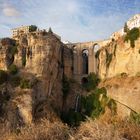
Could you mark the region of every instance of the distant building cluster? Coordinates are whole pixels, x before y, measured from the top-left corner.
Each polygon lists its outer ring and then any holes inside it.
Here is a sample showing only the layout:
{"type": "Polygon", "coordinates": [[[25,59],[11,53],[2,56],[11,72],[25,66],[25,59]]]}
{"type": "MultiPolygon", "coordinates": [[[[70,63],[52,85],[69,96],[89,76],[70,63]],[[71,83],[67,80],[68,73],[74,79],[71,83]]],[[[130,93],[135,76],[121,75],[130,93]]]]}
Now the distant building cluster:
{"type": "MultiPolygon", "coordinates": [[[[30,32],[34,32],[38,33],[45,32],[50,32],[48,31],[52,29],[51,28],[48,30],[43,29],[45,30],[38,30],[40,29],[36,27],[38,26],[32,25],[28,25],[30,26],[23,26],[12,29],[12,38],[17,39],[18,39],[18,36],[24,34],[28,34],[30,32]],[[35,26],[35,30],[33,29],[32,31],[32,26],[34,28],[35,26]]],[[[54,35],[59,39],[61,40],[61,37],[60,36],[56,34],[51,31],[53,34],[54,35]]]]}
{"type": "Polygon", "coordinates": [[[140,14],[136,14],[136,15],[132,17],[132,18],[128,20],[127,25],[130,30],[135,27],[140,27],[140,14]]]}
{"type": "MultiPolygon", "coordinates": [[[[128,29],[130,30],[135,27],[140,27],[140,14],[137,14],[135,15],[126,22],[128,29]]],[[[124,29],[123,27],[122,29],[117,32],[114,32],[111,36],[111,38],[117,40],[117,39],[125,34],[124,29]]]]}
{"type": "Polygon", "coordinates": [[[29,33],[29,30],[30,26],[23,26],[16,28],[12,29],[13,34],[12,35],[13,38],[16,38],[18,35],[26,33],[29,33]]]}

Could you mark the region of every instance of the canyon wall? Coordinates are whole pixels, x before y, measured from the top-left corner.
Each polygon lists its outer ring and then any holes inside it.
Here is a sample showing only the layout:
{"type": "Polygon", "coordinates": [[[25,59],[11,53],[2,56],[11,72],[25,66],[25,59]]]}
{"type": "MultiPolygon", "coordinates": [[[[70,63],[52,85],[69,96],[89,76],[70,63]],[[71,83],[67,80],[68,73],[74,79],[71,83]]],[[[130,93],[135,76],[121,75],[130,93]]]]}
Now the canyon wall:
{"type": "Polygon", "coordinates": [[[124,41],[126,37],[121,37],[117,40],[112,40],[112,42],[108,44],[99,50],[97,55],[99,71],[98,73],[99,75],[102,80],[100,84],[100,87],[106,87],[108,95],[116,101],[118,109],[118,112],[117,112],[120,117],[124,117],[129,116],[131,112],[135,112],[140,113],[140,105],[139,101],[140,97],[140,76],[140,36],[136,41],[135,39],[135,44],[133,47],[130,42],[131,41],[124,41]]]}
{"type": "Polygon", "coordinates": [[[101,49],[99,52],[98,61],[99,59],[99,75],[101,79],[110,78],[118,75],[125,74],[129,76],[134,76],[140,73],[140,38],[138,38],[135,42],[135,47],[133,48],[131,47],[130,42],[131,41],[125,42],[123,37],[115,41],[113,41],[101,49]]]}
{"type": "MultiPolygon", "coordinates": [[[[15,75],[8,76],[7,83],[0,85],[0,95],[5,97],[7,94],[10,95],[9,100],[6,100],[7,104],[1,109],[5,112],[7,120],[10,122],[10,126],[15,127],[22,124],[30,124],[34,120],[34,116],[39,116],[44,109],[49,110],[53,109],[59,116],[62,110],[63,101],[62,82],[64,73],[69,79],[72,75],[72,54],[71,50],[64,45],[52,32],[36,32],[32,33],[24,34],[18,36],[18,40],[14,40],[9,38],[2,39],[0,42],[0,70],[5,70],[9,75],[10,73],[9,66],[14,65],[18,68],[18,73],[15,75]],[[16,78],[14,77],[18,77],[21,79],[19,85],[13,86],[12,78],[16,78]],[[21,84],[27,84],[25,88],[22,88],[21,84]],[[28,87],[27,81],[29,81],[30,87],[28,87]],[[46,103],[46,109],[44,107],[46,103]]],[[[49,112],[46,113],[49,114],[49,112]]]]}
{"type": "Polygon", "coordinates": [[[111,78],[101,82],[99,86],[101,87],[105,87],[107,90],[107,92],[108,96],[112,98],[116,101],[117,105],[117,112],[118,116],[123,117],[123,118],[126,117],[130,116],[131,111],[133,111],[139,113],[140,113],[140,101],[139,103],[140,97],[140,77],[138,76],[136,77],[117,77],[111,78]]]}

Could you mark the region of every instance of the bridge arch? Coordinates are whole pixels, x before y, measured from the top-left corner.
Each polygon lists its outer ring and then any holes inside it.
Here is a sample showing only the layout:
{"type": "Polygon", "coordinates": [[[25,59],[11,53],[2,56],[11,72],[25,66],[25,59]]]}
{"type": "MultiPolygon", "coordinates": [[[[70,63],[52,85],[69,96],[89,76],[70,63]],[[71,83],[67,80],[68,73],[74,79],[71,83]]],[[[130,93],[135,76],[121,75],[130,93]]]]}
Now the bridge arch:
{"type": "Polygon", "coordinates": [[[82,63],[83,61],[82,66],[82,73],[84,74],[88,74],[89,66],[89,53],[88,49],[84,49],[83,51],[82,49],[82,63]]]}
{"type": "Polygon", "coordinates": [[[100,49],[100,45],[97,43],[93,45],[93,48],[95,53],[100,49]]]}
{"type": "MultiPolygon", "coordinates": [[[[74,73],[74,77],[77,81],[81,82],[81,81],[83,77],[83,76],[87,76],[88,74],[92,72],[97,73],[98,73],[98,59],[96,59],[95,55],[98,50],[102,47],[109,43],[110,40],[105,40],[103,41],[95,41],[79,43],[74,43],[73,46],[74,46],[73,49],[73,61],[74,73]]],[[[84,81],[86,81],[85,78],[84,81]]]]}

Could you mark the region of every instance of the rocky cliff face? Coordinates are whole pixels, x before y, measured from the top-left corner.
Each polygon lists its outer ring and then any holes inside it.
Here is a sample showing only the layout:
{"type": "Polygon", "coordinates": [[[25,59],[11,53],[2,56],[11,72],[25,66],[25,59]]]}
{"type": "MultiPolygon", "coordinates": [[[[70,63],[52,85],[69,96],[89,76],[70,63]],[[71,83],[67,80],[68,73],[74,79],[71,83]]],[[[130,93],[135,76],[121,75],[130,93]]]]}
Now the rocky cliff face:
{"type": "MultiPolygon", "coordinates": [[[[7,93],[11,94],[10,98],[5,107],[2,107],[8,115],[7,119],[12,122],[12,126],[16,126],[22,122],[22,124],[30,124],[34,118],[33,119],[34,113],[41,113],[45,108],[41,104],[45,104],[45,102],[51,106],[59,115],[62,109],[63,99],[62,86],[62,82],[63,74],[71,74],[71,66],[65,70],[64,67],[66,63],[64,56],[64,50],[65,54],[70,53],[68,49],[64,49],[65,46],[61,42],[53,33],[45,32],[36,32],[34,33],[25,34],[19,36],[17,41],[10,39],[2,40],[0,46],[1,46],[0,57],[0,69],[4,70],[8,70],[9,66],[12,64],[16,65],[18,69],[18,73],[14,76],[7,76],[10,78],[17,76],[20,77],[20,84],[15,87],[12,87],[12,79],[11,82],[8,78],[7,84],[3,87],[10,92],[7,93]],[[7,111],[6,108],[10,108],[7,111]],[[9,84],[9,86],[6,85],[9,84]],[[13,49],[10,48],[15,48],[13,49]]],[[[38,114],[34,115],[39,116],[38,114]]]]}
{"type": "Polygon", "coordinates": [[[139,104],[140,96],[140,77],[138,76],[136,77],[118,77],[107,79],[106,81],[102,81],[100,84],[100,87],[106,87],[108,95],[116,101],[117,105],[117,113],[120,117],[124,117],[123,118],[127,116],[127,117],[130,116],[131,111],[133,111],[139,113],[140,111],[140,102],[139,104]]]}
{"type": "Polygon", "coordinates": [[[140,77],[140,36],[135,42],[133,47],[130,41],[125,41],[125,36],[124,36],[115,41],[113,41],[98,51],[99,69],[99,75],[102,80],[100,84],[101,87],[106,87],[108,95],[112,98],[115,99],[118,105],[118,112],[119,116],[124,117],[129,116],[131,111],[133,111],[139,113],[140,111],[140,106],[139,102],[140,96],[139,84],[140,80],[139,75],[140,77]]]}
{"type": "Polygon", "coordinates": [[[16,41],[12,39],[8,38],[5,38],[1,40],[0,43],[0,69],[6,70],[10,64],[12,64],[14,60],[14,55],[16,51],[16,41]]]}
{"type": "Polygon", "coordinates": [[[123,38],[121,38],[116,41],[114,41],[110,43],[106,46],[100,50],[99,57],[99,74],[102,80],[103,79],[108,78],[123,74],[125,73],[126,74],[129,76],[133,76],[137,75],[140,71],[140,66],[139,68],[140,62],[140,38],[138,38],[135,42],[135,46],[136,47],[132,48],[129,41],[127,42],[125,42],[123,38]]]}

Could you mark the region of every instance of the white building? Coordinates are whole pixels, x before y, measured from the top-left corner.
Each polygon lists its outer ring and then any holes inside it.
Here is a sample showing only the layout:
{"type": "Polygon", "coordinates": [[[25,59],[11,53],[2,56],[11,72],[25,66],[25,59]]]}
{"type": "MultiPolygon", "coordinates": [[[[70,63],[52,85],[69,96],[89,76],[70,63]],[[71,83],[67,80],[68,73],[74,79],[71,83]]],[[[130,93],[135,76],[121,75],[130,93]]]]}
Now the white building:
{"type": "Polygon", "coordinates": [[[15,38],[20,34],[23,33],[28,33],[29,31],[30,26],[23,26],[16,28],[12,29],[12,34],[13,32],[12,37],[15,38]]]}
{"type": "MultiPolygon", "coordinates": [[[[137,14],[135,15],[126,22],[129,29],[130,30],[135,27],[140,27],[140,14],[137,14]]],[[[114,32],[111,36],[110,38],[113,39],[117,40],[117,39],[125,34],[124,32],[124,28],[123,28],[117,32],[114,32]]]]}
{"type": "Polygon", "coordinates": [[[135,15],[127,21],[127,25],[130,30],[135,27],[140,27],[140,14],[137,14],[135,15]]]}

